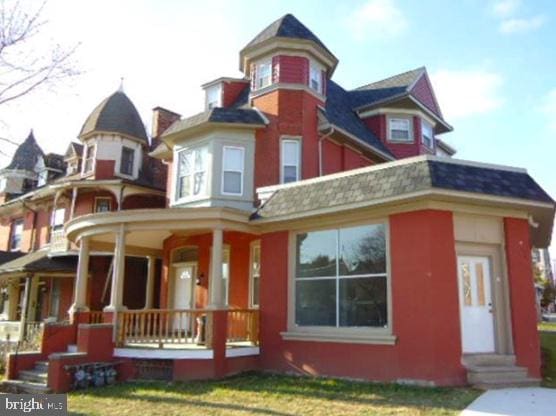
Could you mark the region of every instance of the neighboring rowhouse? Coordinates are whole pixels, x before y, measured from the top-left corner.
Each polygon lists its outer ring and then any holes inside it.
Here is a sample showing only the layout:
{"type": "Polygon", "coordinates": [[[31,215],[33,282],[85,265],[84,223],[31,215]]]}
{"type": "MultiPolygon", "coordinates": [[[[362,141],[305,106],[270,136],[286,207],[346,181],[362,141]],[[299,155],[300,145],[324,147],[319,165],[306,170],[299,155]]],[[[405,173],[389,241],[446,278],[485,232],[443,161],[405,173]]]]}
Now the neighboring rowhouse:
{"type": "MultiPolygon", "coordinates": [[[[45,154],[37,143],[32,132],[17,149],[10,164],[0,171],[0,259],[0,280],[2,284],[0,339],[5,340],[9,333],[11,342],[20,339],[28,329],[45,320],[53,322],[67,320],[72,301],[77,259],[77,248],[67,240],[63,228],[65,223],[73,218],[96,212],[116,211],[147,207],[164,207],[166,167],[148,156],[150,145],[142,122],[133,104],[121,90],[101,102],[86,120],[79,135],[80,143],[71,142],[65,155],[45,154]]],[[[91,287],[88,301],[92,308],[99,311],[109,303],[110,287],[106,282],[110,273],[112,247],[100,243],[93,247],[94,255],[90,265],[91,287]]],[[[146,257],[148,253],[141,253],[141,258],[133,257],[128,258],[128,269],[147,269],[147,258],[156,261],[154,257],[146,257]]],[[[144,292],[139,297],[130,287],[126,301],[135,307],[145,306],[144,292]]]]}
{"type": "MultiPolygon", "coordinates": [[[[539,352],[530,247],[546,247],[550,242],[555,203],[523,169],[450,159],[455,151],[437,137],[453,129],[443,118],[424,67],[349,91],[331,80],[339,59],[293,15],[286,15],[270,25],[240,51],[240,66],[245,78],[220,78],[204,85],[206,99],[204,112],[182,119],[167,110],[159,110],[155,118],[161,141],[150,154],[168,166],[167,207],[72,215],[64,229],[66,237],[80,248],[72,310],[74,326],[56,331],[56,341],[43,343],[42,352],[10,361],[9,378],[16,378],[41,360],[48,360],[48,389],[65,392],[72,385],[67,366],[100,361],[117,361],[121,379],[159,377],[174,380],[219,377],[249,369],[437,385],[487,385],[494,383],[533,384],[539,381],[539,352]],[[96,287],[102,286],[94,272],[94,255],[100,246],[113,252],[110,304],[104,309],[103,324],[90,324],[96,287]],[[155,280],[156,266],[130,273],[127,259],[140,253],[162,259],[160,278],[155,280]],[[127,300],[131,292],[144,292],[146,309],[127,300]],[[62,352],[68,347],[77,354],[62,352]]],[[[51,324],[44,333],[55,333],[51,324]]]]}

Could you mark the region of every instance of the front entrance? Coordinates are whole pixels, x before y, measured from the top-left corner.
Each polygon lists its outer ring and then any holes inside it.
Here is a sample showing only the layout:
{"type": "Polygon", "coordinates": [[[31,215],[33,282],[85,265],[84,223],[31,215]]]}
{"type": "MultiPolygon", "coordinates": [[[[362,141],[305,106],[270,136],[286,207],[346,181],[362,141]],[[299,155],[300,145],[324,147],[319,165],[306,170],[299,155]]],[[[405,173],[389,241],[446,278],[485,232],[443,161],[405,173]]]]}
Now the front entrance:
{"type": "MultiPolygon", "coordinates": [[[[174,274],[175,278],[174,291],[174,309],[188,310],[194,308],[194,291],[197,272],[197,262],[191,262],[187,263],[174,264],[174,274]]],[[[174,320],[174,329],[184,330],[187,332],[192,326],[187,314],[181,315],[180,313],[174,320]]]]}
{"type": "Polygon", "coordinates": [[[462,343],[463,353],[493,353],[495,349],[495,340],[493,310],[493,300],[491,284],[491,265],[489,257],[481,256],[458,256],[458,279],[462,343]]]}

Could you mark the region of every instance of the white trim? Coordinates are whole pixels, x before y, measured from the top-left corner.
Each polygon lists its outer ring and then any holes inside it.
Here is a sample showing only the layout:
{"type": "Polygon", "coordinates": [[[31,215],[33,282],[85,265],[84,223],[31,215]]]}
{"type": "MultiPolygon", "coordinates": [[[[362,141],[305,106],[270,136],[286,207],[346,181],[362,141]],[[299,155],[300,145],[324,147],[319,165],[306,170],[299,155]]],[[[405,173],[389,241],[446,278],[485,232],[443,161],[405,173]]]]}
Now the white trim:
{"type": "Polygon", "coordinates": [[[297,156],[296,175],[296,181],[288,183],[294,183],[298,182],[301,178],[302,158],[302,138],[299,136],[281,136],[280,139],[280,183],[284,185],[284,169],[286,166],[291,167],[295,165],[284,165],[284,144],[289,142],[290,143],[294,143],[298,146],[297,151],[297,156]]]}
{"type": "Polygon", "coordinates": [[[236,196],[243,196],[244,191],[245,165],[245,147],[241,146],[223,145],[222,148],[221,186],[221,195],[236,196]],[[234,150],[239,150],[241,153],[241,168],[238,172],[238,170],[225,169],[225,163],[226,151],[227,149],[234,150]],[[240,173],[240,189],[239,193],[231,192],[227,192],[224,190],[225,186],[225,172],[240,173]]]}
{"type": "Polygon", "coordinates": [[[194,359],[209,360],[214,359],[214,351],[211,349],[161,349],[155,348],[151,349],[147,348],[114,348],[114,357],[129,358],[162,359],[194,359]]]}
{"type": "Polygon", "coordinates": [[[174,150],[175,157],[174,158],[175,162],[172,167],[173,172],[172,195],[171,206],[210,198],[210,184],[212,173],[212,166],[210,160],[211,154],[210,144],[204,142],[193,146],[181,148],[174,150]],[[202,192],[196,195],[191,194],[188,196],[180,196],[179,193],[180,179],[179,174],[180,154],[183,153],[191,152],[192,156],[191,171],[189,175],[191,178],[191,187],[190,191],[192,191],[194,187],[194,182],[195,174],[198,173],[195,169],[195,152],[201,152],[206,149],[206,159],[202,162],[206,165],[204,166],[205,178],[205,192],[202,192]]]}
{"type": "Polygon", "coordinates": [[[324,342],[337,343],[362,344],[389,345],[395,345],[397,340],[397,336],[388,334],[372,334],[364,336],[358,336],[350,334],[320,334],[301,332],[289,331],[287,332],[281,332],[280,334],[283,340],[290,341],[324,342]]]}
{"type": "Polygon", "coordinates": [[[250,100],[251,100],[260,96],[274,91],[280,89],[285,90],[289,90],[304,91],[310,94],[324,103],[326,102],[326,97],[322,93],[318,93],[307,85],[302,83],[297,84],[295,83],[289,83],[277,82],[265,87],[250,92],[250,100]]]}
{"type": "MultiPolygon", "coordinates": [[[[250,243],[249,269],[249,304],[251,308],[259,308],[260,304],[258,304],[254,304],[253,299],[254,278],[253,261],[254,256],[254,252],[258,247],[259,253],[259,273],[258,277],[259,281],[259,293],[260,291],[260,282],[261,276],[260,272],[261,252],[261,244],[260,240],[255,240],[250,243]]],[[[259,294],[259,303],[260,303],[260,292],[259,294]]]]}
{"type": "Polygon", "coordinates": [[[255,79],[253,91],[258,91],[263,89],[273,84],[273,69],[272,58],[265,58],[255,63],[255,79]],[[269,68],[268,80],[268,84],[258,86],[261,80],[260,72],[260,68],[264,66],[268,66],[269,68]]]}
{"type": "Polygon", "coordinates": [[[428,149],[434,151],[435,149],[434,125],[433,125],[423,118],[420,119],[421,127],[421,132],[420,143],[428,149]],[[429,138],[430,140],[430,145],[426,143],[424,131],[425,127],[430,127],[430,130],[431,134],[429,138]]]}
{"type": "Polygon", "coordinates": [[[415,136],[412,122],[414,118],[410,117],[401,116],[396,114],[392,114],[387,116],[387,138],[388,142],[392,143],[407,144],[411,144],[415,143],[415,136]],[[407,139],[399,138],[392,138],[392,130],[407,131],[407,139]],[[407,129],[392,129],[392,122],[403,122],[407,123],[407,129]]]}
{"type": "Polygon", "coordinates": [[[439,123],[437,120],[429,116],[420,110],[400,108],[390,107],[383,107],[363,112],[359,114],[360,118],[365,119],[365,118],[377,115],[400,114],[406,115],[417,116],[424,119],[434,126],[439,123]]]}
{"type": "Polygon", "coordinates": [[[225,353],[226,358],[240,357],[249,356],[253,356],[260,355],[260,348],[258,347],[239,347],[237,348],[226,348],[226,355],[225,353]]]}

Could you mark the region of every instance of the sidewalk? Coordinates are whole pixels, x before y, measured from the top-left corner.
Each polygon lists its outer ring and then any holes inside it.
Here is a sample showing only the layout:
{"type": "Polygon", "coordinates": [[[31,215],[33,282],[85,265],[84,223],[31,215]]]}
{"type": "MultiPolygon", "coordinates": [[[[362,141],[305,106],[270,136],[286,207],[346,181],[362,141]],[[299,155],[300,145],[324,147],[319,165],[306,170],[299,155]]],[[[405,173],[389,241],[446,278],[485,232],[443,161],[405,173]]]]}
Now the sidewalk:
{"type": "Polygon", "coordinates": [[[467,407],[459,416],[501,416],[505,415],[512,416],[533,416],[556,415],[556,389],[542,388],[533,387],[535,388],[513,388],[487,391],[467,407]]]}

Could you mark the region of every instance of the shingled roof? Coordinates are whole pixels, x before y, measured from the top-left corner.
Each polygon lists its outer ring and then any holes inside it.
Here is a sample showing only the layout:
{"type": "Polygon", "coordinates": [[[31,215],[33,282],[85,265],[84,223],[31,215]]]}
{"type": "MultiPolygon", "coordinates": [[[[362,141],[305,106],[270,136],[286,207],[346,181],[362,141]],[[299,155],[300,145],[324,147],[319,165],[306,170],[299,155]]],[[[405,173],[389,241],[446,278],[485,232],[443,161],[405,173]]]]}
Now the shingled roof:
{"type": "Polygon", "coordinates": [[[511,198],[519,200],[545,203],[554,205],[554,201],[534,180],[526,171],[506,168],[499,168],[430,156],[408,159],[402,162],[394,162],[357,170],[339,175],[332,175],[314,180],[309,180],[277,188],[270,198],[255,213],[253,219],[269,219],[301,214],[320,209],[367,203],[371,205],[375,201],[436,189],[511,198]]]}
{"type": "Polygon", "coordinates": [[[5,169],[34,171],[36,164],[40,157],[44,157],[44,153],[36,141],[32,129],[25,141],[18,146],[10,163],[5,169]]]}
{"type": "Polygon", "coordinates": [[[145,128],[138,112],[135,106],[123,91],[117,91],[102,101],[93,111],[88,117],[83,125],[79,136],[82,137],[91,133],[99,131],[122,134],[148,142],[147,134],[145,128]]]}
{"type": "Polygon", "coordinates": [[[49,248],[39,250],[29,253],[0,265],[0,275],[23,272],[75,272],[77,265],[77,256],[73,255],[53,257],[49,257],[49,248]]]}
{"type": "Polygon", "coordinates": [[[246,45],[244,49],[250,48],[267,40],[275,37],[282,38],[299,39],[312,41],[324,49],[333,56],[332,53],[317,36],[295,17],[291,14],[287,14],[272,23],[256,36],[246,45]]]}
{"type": "Polygon", "coordinates": [[[189,129],[205,123],[212,123],[231,124],[261,126],[265,126],[265,121],[259,112],[253,109],[241,108],[228,108],[216,107],[211,109],[187,118],[176,121],[163,133],[163,136],[167,136],[177,132],[189,129]]]}

